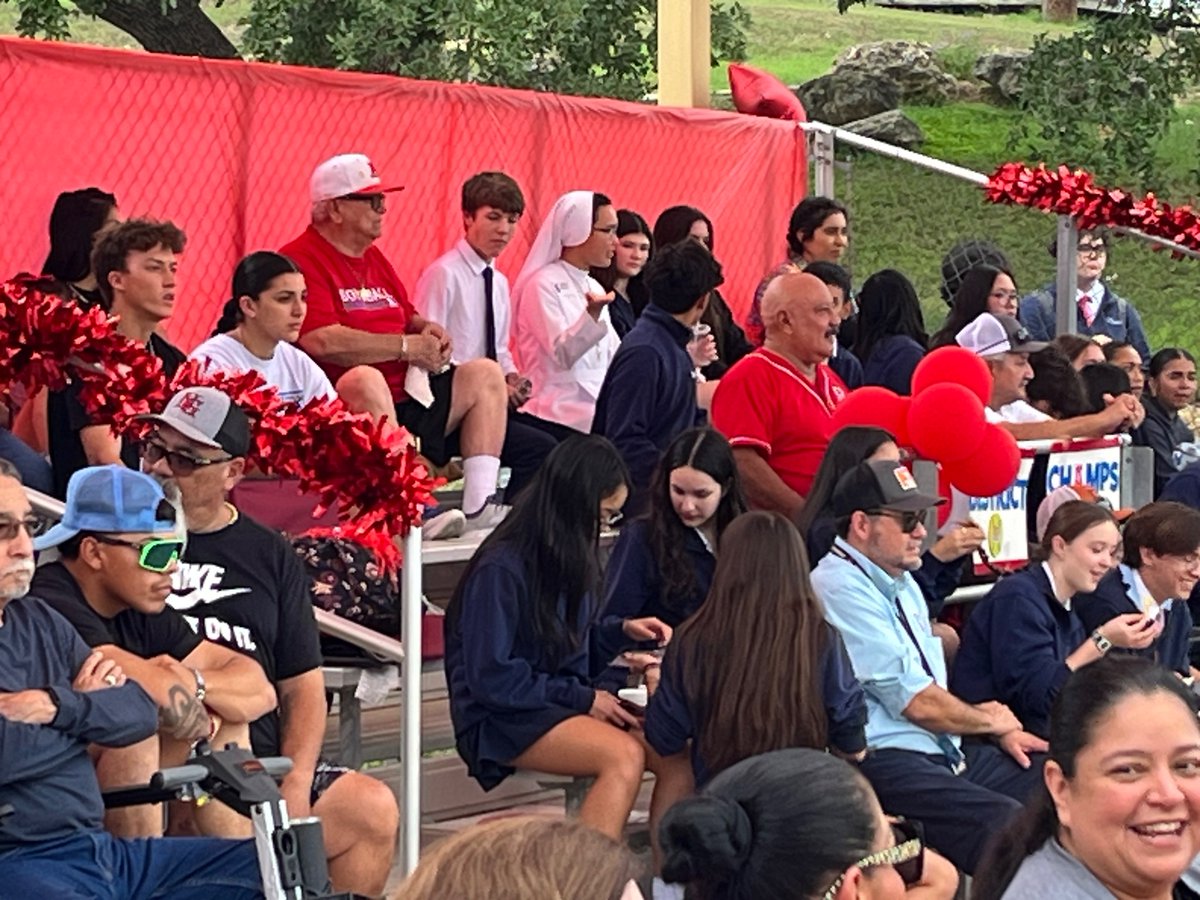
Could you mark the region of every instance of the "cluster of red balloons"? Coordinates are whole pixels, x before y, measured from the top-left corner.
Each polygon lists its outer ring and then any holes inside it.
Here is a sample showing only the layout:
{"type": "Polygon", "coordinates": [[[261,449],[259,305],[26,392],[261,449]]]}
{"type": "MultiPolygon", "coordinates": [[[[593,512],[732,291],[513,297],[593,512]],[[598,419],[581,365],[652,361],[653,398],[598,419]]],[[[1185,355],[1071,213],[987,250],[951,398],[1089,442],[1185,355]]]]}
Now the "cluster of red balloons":
{"type": "Polygon", "coordinates": [[[989,497],[1006,490],[1017,477],[1021,456],[1015,439],[1005,428],[987,422],[983,411],[990,398],[992,379],[986,363],[972,352],[954,345],[931,351],[916,367],[911,380],[912,397],[902,397],[883,387],[869,386],[852,391],[833,413],[834,430],[850,425],[868,425],[885,429],[893,435],[899,445],[914,448],[921,457],[940,463],[943,478],[968,496],[989,497]]]}

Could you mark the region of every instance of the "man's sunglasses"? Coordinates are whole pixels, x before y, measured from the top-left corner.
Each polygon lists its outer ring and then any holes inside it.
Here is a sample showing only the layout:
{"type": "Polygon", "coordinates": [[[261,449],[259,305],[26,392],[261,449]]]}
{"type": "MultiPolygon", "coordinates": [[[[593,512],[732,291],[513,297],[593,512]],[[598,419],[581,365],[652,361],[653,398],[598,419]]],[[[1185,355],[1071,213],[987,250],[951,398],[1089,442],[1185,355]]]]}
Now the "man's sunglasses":
{"type": "Polygon", "coordinates": [[[141,568],[158,573],[165,573],[178,561],[185,547],[185,542],[177,538],[154,538],[141,542],[128,541],[100,534],[91,534],[93,538],[103,544],[126,547],[137,550],[139,554],[138,563],[141,568]]]}
{"type": "Polygon", "coordinates": [[[30,538],[37,537],[46,531],[50,524],[50,519],[35,515],[17,520],[0,522],[0,540],[8,541],[15,540],[22,528],[30,538]]]}
{"type": "Polygon", "coordinates": [[[340,200],[346,200],[364,202],[368,203],[373,211],[377,213],[382,213],[386,211],[385,202],[385,196],[381,193],[375,193],[371,194],[351,194],[338,198],[340,200]]]}
{"type": "MultiPolygon", "coordinates": [[[[855,868],[866,869],[886,865],[892,866],[907,887],[919,883],[923,874],[924,852],[923,828],[919,823],[901,819],[892,823],[892,827],[895,843],[892,847],[867,855],[853,864],[855,868]]],[[[823,900],[832,900],[844,882],[845,876],[844,871],[823,895],[823,900]]]]}
{"type": "Polygon", "coordinates": [[[215,459],[208,459],[181,451],[171,449],[153,440],[145,440],[141,446],[141,455],[148,463],[153,464],[161,460],[165,459],[172,473],[177,476],[187,476],[193,474],[196,469],[230,461],[235,458],[228,455],[215,459]]]}
{"type": "Polygon", "coordinates": [[[890,518],[898,522],[902,533],[910,534],[925,521],[925,510],[913,511],[902,511],[886,509],[871,509],[864,512],[869,516],[880,516],[890,518]]]}

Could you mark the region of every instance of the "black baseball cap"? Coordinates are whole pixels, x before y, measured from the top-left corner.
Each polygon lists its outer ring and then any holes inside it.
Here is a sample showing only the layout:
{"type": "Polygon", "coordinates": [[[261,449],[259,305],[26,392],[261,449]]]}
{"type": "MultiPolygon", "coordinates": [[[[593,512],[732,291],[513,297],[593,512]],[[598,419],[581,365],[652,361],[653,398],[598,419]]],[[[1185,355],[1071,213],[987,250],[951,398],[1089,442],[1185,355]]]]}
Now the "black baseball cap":
{"type": "Polygon", "coordinates": [[[902,511],[918,511],[943,504],[945,500],[937,495],[921,493],[915,478],[907,467],[896,461],[877,460],[861,463],[841,477],[834,490],[831,503],[834,515],[838,518],[851,515],[854,511],[882,509],[902,511]]]}

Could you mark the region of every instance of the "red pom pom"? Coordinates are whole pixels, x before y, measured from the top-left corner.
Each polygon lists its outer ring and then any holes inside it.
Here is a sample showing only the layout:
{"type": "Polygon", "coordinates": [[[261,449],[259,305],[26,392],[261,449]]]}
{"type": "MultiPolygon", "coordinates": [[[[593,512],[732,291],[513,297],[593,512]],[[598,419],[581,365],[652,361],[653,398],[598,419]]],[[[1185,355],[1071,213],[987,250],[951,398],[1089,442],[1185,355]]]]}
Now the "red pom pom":
{"type": "Polygon", "coordinates": [[[1174,209],[1150,193],[1137,200],[1121,189],[1098,187],[1089,173],[1061,166],[1052,171],[1042,165],[1032,168],[1016,163],[1006,163],[997,168],[984,187],[988,202],[1027,206],[1055,213],[1074,216],[1078,227],[1085,230],[1101,226],[1135,228],[1153,236],[1172,241],[1193,250],[1200,250],[1200,221],[1189,207],[1174,209]]]}
{"type": "Polygon", "coordinates": [[[985,406],[990,400],[992,385],[992,377],[986,362],[971,351],[957,346],[945,346],[932,351],[920,361],[914,370],[911,382],[912,393],[914,397],[927,389],[940,384],[951,383],[964,386],[985,406]]]}
{"type": "Polygon", "coordinates": [[[908,429],[912,444],[922,456],[940,462],[952,462],[974,454],[985,437],[987,425],[982,404],[976,394],[962,384],[942,383],[927,388],[912,399],[907,417],[908,429]]]}
{"type": "Polygon", "coordinates": [[[945,471],[952,485],[967,495],[979,497],[990,497],[1005,491],[1016,479],[1020,465],[1020,451],[1014,436],[1000,425],[988,424],[985,429],[983,441],[974,453],[966,458],[946,464],[945,471]]]}
{"type": "Polygon", "coordinates": [[[906,447],[909,443],[907,419],[909,400],[879,386],[866,386],[850,392],[836,408],[833,414],[833,432],[850,425],[873,426],[887,430],[899,445],[906,447]]]}

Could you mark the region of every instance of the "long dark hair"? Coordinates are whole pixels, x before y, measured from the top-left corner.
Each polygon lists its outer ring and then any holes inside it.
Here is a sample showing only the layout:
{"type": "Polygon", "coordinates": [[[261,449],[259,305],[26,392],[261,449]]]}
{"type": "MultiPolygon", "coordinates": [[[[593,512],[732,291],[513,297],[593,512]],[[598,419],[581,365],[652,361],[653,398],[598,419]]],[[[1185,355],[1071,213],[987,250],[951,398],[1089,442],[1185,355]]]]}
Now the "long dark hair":
{"type": "Polygon", "coordinates": [[[231,297],[225,304],[212,336],[230,332],[245,319],[240,306],[240,298],[247,297],[256,300],[269,286],[272,281],[281,275],[300,272],[299,267],[289,258],[276,252],[263,250],[249,254],[238,263],[233,276],[231,297]]]}
{"type": "Polygon", "coordinates": [[[988,299],[997,276],[1004,274],[1015,280],[1009,270],[990,265],[980,265],[971,269],[963,279],[951,302],[951,308],[942,327],[934,336],[931,342],[931,348],[954,345],[956,336],[964,327],[973,321],[988,308],[988,299]]]}
{"type": "Polygon", "coordinates": [[[750,756],[787,747],[826,748],[827,717],[822,688],[822,660],[829,636],[822,609],[810,582],[808,559],[797,528],[781,514],[757,510],[738,517],[726,530],[709,595],[699,610],[676,631],[663,665],[673,668],[676,654],[683,659],[678,674],[696,714],[696,746],[710,771],[718,772],[750,756]]]}
{"type": "Polygon", "coordinates": [[[538,473],[518,496],[511,512],[482,543],[460,581],[447,610],[446,628],[454,630],[461,618],[463,586],[467,584],[477,563],[492,547],[507,546],[522,560],[529,594],[522,606],[522,625],[547,648],[547,658],[557,664],[578,647],[588,624],[582,617],[585,596],[598,592],[601,567],[598,553],[601,501],[629,483],[629,474],[618,452],[606,438],[592,435],[577,435],[559,444],[547,457],[538,473]]]}
{"type": "MultiPolygon", "coordinates": [[[[1150,696],[1165,692],[1178,698],[1195,717],[1197,709],[1196,697],[1171,671],[1146,658],[1126,656],[1109,656],[1073,672],[1054,701],[1049,734],[1049,756],[1060,768],[1068,782],[1075,777],[1077,757],[1093,740],[1098,723],[1114,706],[1130,695],[1150,696]]],[[[987,859],[976,869],[971,900],[1000,900],[1025,859],[1059,834],[1060,825],[1056,809],[1048,790],[1043,783],[1036,797],[1010,826],[994,838],[987,859]]],[[[1127,722],[1123,727],[1136,728],[1137,722],[1127,722]]]]}
{"type": "MultiPolygon", "coordinates": [[[[650,227],[643,217],[634,211],[620,208],[617,212],[617,228],[616,235],[618,239],[631,234],[643,234],[650,240],[650,250],[646,260],[647,266],[653,257],[655,245],[650,227]]],[[[642,275],[646,269],[644,265],[642,271],[627,280],[626,296],[634,310],[635,315],[639,316],[649,301],[648,292],[642,280],[642,275]]],[[[592,267],[589,272],[602,286],[606,292],[614,290],[617,279],[621,276],[617,269],[616,254],[608,266],[602,268],[592,267]]]]}
{"type": "Polygon", "coordinates": [[[855,355],[865,363],[878,342],[887,337],[897,335],[910,337],[923,347],[927,347],[928,339],[917,293],[910,280],[897,270],[885,269],[870,276],[863,285],[857,297],[859,311],[856,338],[852,349],[855,355]]]}
{"type": "Polygon", "coordinates": [[[688,239],[692,225],[697,221],[704,221],[709,228],[709,238],[705,243],[711,253],[714,245],[715,235],[711,220],[700,210],[694,207],[683,205],[668,207],[657,217],[653,230],[653,243],[655,247],[660,248],[688,239]]]}
{"type": "Polygon", "coordinates": [[[811,749],[784,749],[743,760],[716,777],[700,794],[681,800],[666,813],[658,830],[663,853],[663,878],[668,882],[688,884],[688,900],[756,900],[787,897],[819,897],[843,871],[872,852],[878,839],[878,804],[869,785],[853,766],[831,755],[811,749]]]}
{"type": "Polygon", "coordinates": [[[649,543],[662,578],[662,601],[670,608],[677,608],[696,592],[697,586],[694,572],[685,551],[687,529],[674,510],[671,499],[670,476],[675,469],[685,466],[693,467],[711,477],[721,487],[722,497],[715,513],[717,537],[719,541],[729,524],[747,509],[730,444],[719,432],[708,428],[695,428],[682,433],[670,444],[661,460],[651,484],[650,507],[647,513],[649,543]]]}
{"type": "Polygon", "coordinates": [[[857,465],[865,461],[885,443],[896,440],[893,435],[881,428],[869,426],[847,426],[840,429],[831,439],[822,458],[797,522],[800,531],[807,539],[815,521],[827,515],[834,488],[841,477],[857,465]]]}
{"type": "Polygon", "coordinates": [[[95,186],[59,194],[52,209],[49,222],[50,249],[41,270],[43,274],[52,276],[63,285],[81,281],[92,272],[91,256],[96,233],[102,229],[117,204],[116,196],[95,186]]]}

